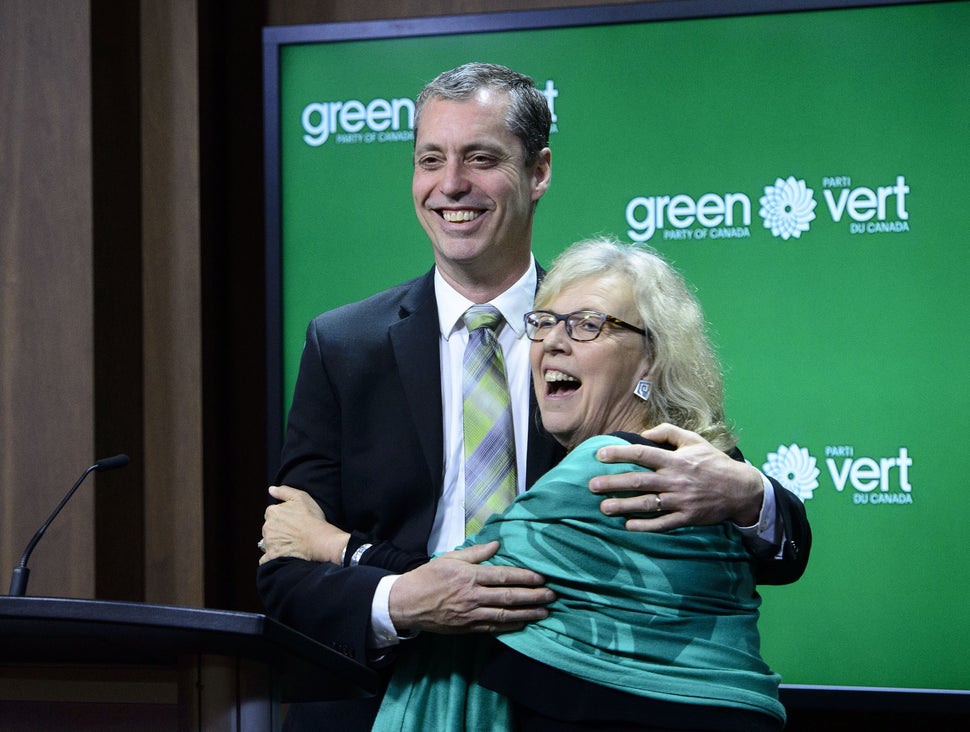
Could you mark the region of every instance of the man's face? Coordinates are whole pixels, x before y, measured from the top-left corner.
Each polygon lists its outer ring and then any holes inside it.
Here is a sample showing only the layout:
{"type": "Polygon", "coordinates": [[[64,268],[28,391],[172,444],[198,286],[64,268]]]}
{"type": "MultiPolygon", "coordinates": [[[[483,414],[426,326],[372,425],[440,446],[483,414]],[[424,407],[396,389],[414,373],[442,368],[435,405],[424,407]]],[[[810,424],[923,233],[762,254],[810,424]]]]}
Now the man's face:
{"type": "Polygon", "coordinates": [[[547,148],[532,165],[525,166],[521,142],[507,128],[504,119],[509,102],[503,91],[483,90],[467,101],[429,100],[422,111],[415,147],[412,193],[417,216],[432,243],[436,263],[446,278],[459,281],[468,276],[505,276],[510,269],[517,269],[516,277],[524,270],[531,248],[532,216],[535,202],[547,191],[550,175],[550,155],[547,148]]]}

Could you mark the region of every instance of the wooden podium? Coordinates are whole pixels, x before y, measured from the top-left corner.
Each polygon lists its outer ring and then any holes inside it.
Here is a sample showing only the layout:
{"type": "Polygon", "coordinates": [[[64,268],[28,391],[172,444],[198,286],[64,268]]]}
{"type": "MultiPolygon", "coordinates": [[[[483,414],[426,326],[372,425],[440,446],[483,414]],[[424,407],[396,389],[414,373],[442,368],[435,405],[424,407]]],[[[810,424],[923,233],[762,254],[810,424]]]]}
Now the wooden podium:
{"type": "Polygon", "coordinates": [[[0,727],[6,732],[35,732],[103,730],[242,732],[269,732],[280,729],[283,703],[351,698],[374,693],[378,679],[372,670],[264,615],[148,604],[31,597],[0,597],[0,727]]]}

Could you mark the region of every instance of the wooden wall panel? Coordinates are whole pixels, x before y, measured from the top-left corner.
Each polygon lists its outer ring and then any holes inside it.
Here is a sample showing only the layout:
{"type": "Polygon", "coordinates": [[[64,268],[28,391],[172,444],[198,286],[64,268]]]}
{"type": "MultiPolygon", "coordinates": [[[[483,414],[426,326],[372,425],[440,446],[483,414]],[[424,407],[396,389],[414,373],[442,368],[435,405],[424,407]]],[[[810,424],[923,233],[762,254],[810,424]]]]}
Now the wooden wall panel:
{"type": "MultiPolygon", "coordinates": [[[[85,468],[94,461],[93,329],[89,33],[88,3],[51,0],[16,0],[0,3],[0,185],[0,583],[5,593],[11,572],[29,540],[85,468]]],[[[89,478],[31,556],[29,594],[86,597],[93,593],[93,479],[89,478]]]]}
{"type": "Polygon", "coordinates": [[[201,390],[200,336],[197,7],[193,0],[134,3],[13,0],[0,5],[0,202],[0,581],[3,591],[26,543],[85,467],[99,458],[126,451],[132,464],[123,470],[91,476],[51,528],[31,559],[30,594],[203,605],[201,390]]]}
{"type": "Polygon", "coordinates": [[[201,354],[199,107],[197,11],[195,0],[169,3],[151,2],[142,3],[141,32],[142,43],[141,90],[143,247],[145,435],[145,493],[146,601],[203,606],[203,516],[201,354]]]}

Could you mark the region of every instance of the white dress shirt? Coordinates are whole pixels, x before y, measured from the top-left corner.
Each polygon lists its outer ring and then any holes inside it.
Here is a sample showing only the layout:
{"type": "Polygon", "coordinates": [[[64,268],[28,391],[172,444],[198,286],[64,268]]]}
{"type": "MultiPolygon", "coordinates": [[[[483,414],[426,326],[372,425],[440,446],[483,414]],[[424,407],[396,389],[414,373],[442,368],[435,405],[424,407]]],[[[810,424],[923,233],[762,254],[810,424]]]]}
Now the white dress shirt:
{"type": "MultiPolygon", "coordinates": [[[[457,292],[436,272],[435,285],[440,327],[440,356],[444,437],[444,482],[428,546],[429,555],[453,549],[465,540],[465,493],[463,427],[463,355],[470,335],[461,318],[465,311],[475,304],[457,292]]],[[[513,414],[513,427],[515,439],[518,494],[525,490],[529,402],[531,383],[529,359],[530,341],[525,337],[523,315],[532,310],[537,278],[534,260],[526,273],[509,289],[489,303],[500,311],[505,321],[496,333],[503,355],[513,414]]]]}

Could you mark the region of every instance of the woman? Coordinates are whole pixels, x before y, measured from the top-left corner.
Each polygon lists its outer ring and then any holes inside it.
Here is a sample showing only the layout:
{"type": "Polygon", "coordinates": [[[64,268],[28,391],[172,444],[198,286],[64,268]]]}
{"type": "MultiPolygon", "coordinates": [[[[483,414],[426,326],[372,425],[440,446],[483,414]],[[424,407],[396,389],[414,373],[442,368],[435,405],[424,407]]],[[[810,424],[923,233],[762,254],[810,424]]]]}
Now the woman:
{"type": "MultiPolygon", "coordinates": [[[[619,473],[642,467],[598,463],[595,451],[606,445],[640,440],[638,433],[664,421],[695,431],[723,450],[733,449],[736,440],[724,422],[720,371],[705,334],[701,310],[679,274],[653,253],[602,238],[574,244],[555,261],[537,293],[535,311],[526,315],[532,373],[543,426],[569,451],[565,459],[466,543],[500,542],[500,549],[490,563],[522,565],[542,574],[557,595],[548,618],[497,638],[422,636],[397,667],[374,729],[499,729],[515,723],[525,729],[657,729],[778,730],[784,726],[784,710],[777,698],[778,677],[760,659],[757,620],[759,603],[747,553],[734,526],[688,527],[661,534],[626,531],[623,518],[603,516],[587,482],[606,468],[619,473]]],[[[384,546],[381,561],[390,564],[415,560],[384,546]]],[[[347,542],[332,532],[328,553],[347,542]]]]}

